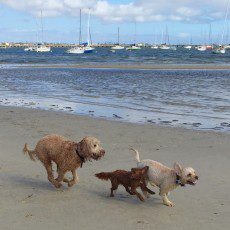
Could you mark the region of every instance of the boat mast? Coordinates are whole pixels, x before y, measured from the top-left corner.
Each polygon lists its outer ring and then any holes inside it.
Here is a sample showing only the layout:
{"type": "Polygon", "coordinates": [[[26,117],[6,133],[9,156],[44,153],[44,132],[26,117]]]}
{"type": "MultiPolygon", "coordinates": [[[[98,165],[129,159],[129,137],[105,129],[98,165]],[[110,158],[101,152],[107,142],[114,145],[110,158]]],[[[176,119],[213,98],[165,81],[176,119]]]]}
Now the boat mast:
{"type": "Polygon", "coordinates": [[[221,44],[219,45],[223,45],[224,40],[224,36],[226,28],[227,21],[228,15],[229,10],[230,0],[228,2],[228,3],[226,12],[225,17],[223,30],[221,38],[221,44]]]}
{"type": "Polygon", "coordinates": [[[118,29],[118,46],[120,44],[119,39],[119,26],[118,29]]]}
{"type": "Polygon", "coordinates": [[[134,41],[134,45],[136,45],[136,20],[135,22],[135,28],[134,41]]]}
{"type": "Polygon", "coordinates": [[[80,13],[79,26],[79,45],[81,45],[82,41],[82,33],[81,28],[82,30],[81,25],[81,10],[80,8],[80,13]]]}
{"type": "Polygon", "coordinates": [[[170,43],[169,44],[169,39],[168,26],[166,25],[165,38],[165,43],[169,45],[170,43]]]}
{"type": "Polygon", "coordinates": [[[88,38],[87,42],[89,47],[90,45],[90,9],[89,7],[88,21],[88,37],[87,40],[88,38]]]}
{"type": "Polygon", "coordinates": [[[209,29],[209,43],[211,46],[212,42],[212,26],[210,22],[209,29]]]}
{"type": "Polygon", "coordinates": [[[43,26],[43,13],[41,9],[41,19],[40,17],[41,23],[41,33],[42,31],[41,43],[45,42],[44,41],[44,33],[43,29],[44,31],[43,26]]]}

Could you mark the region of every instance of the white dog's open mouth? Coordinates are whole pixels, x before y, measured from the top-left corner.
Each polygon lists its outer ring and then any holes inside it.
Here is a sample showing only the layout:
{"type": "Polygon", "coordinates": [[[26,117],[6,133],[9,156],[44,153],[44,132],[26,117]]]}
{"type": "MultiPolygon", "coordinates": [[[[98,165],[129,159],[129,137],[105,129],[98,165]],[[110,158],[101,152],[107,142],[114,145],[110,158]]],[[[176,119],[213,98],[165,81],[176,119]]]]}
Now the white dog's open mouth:
{"type": "Polygon", "coordinates": [[[99,160],[103,157],[100,155],[98,155],[94,153],[92,156],[93,159],[95,160],[99,160]]]}
{"type": "Polygon", "coordinates": [[[194,185],[192,186],[196,185],[197,181],[198,180],[194,181],[188,181],[186,182],[190,185],[194,185]]]}

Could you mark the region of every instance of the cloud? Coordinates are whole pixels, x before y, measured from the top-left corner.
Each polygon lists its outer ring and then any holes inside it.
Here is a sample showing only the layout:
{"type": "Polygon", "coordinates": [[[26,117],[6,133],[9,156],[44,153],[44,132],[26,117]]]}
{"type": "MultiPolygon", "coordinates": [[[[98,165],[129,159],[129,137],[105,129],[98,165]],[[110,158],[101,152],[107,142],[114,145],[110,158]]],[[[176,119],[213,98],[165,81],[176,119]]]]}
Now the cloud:
{"type": "Polygon", "coordinates": [[[163,21],[173,21],[191,23],[205,23],[213,21],[222,20],[226,14],[226,10],[229,0],[155,0],[134,0],[129,3],[124,4],[120,4],[118,0],[116,5],[108,0],[29,0],[0,0],[0,3],[2,3],[17,10],[25,11],[34,15],[39,15],[41,8],[43,11],[44,15],[49,17],[63,15],[78,15],[78,9],[82,8],[85,14],[90,7],[93,15],[104,21],[111,22],[133,22],[135,21],[140,22],[163,21]]]}

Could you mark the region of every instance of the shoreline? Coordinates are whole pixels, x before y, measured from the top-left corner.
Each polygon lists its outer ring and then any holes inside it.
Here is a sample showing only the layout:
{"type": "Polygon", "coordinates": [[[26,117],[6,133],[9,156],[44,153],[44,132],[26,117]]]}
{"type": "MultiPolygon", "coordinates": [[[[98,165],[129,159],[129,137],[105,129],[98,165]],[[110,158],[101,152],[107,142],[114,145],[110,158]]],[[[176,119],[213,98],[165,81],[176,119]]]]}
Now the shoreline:
{"type": "Polygon", "coordinates": [[[230,188],[228,181],[230,159],[229,154],[229,148],[230,134],[198,131],[176,128],[161,127],[154,125],[140,125],[73,115],[59,112],[0,106],[0,120],[1,124],[0,135],[0,194],[1,198],[0,205],[1,227],[6,230],[13,229],[22,230],[26,227],[36,230],[49,227],[51,229],[61,230],[65,228],[90,230],[95,229],[106,229],[109,225],[111,230],[120,229],[154,229],[161,230],[165,229],[180,230],[186,229],[190,230],[197,229],[202,225],[202,230],[227,229],[230,198],[227,194],[230,188]],[[129,150],[129,146],[139,149],[141,159],[153,159],[171,167],[176,160],[183,165],[194,167],[200,178],[196,186],[187,186],[183,188],[179,188],[172,192],[170,198],[175,204],[174,209],[164,206],[156,188],[151,188],[157,193],[143,203],[138,201],[136,197],[128,195],[120,186],[114,199],[108,196],[110,183],[95,179],[94,173],[119,169],[129,170],[136,165],[133,155],[129,150]],[[44,167],[38,162],[33,162],[21,153],[24,143],[27,142],[32,150],[40,138],[51,133],[56,133],[64,136],[72,140],[79,141],[86,135],[96,136],[101,142],[106,151],[105,157],[99,161],[85,164],[78,172],[80,180],[79,184],[70,189],[64,186],[61,190],[57,190],[48,182],[44,167]]]}
{"type": "MultiPolygon", "coordinates": [[[[80,117],[85,117],[95,119],[118,122],[137,125],[145,125],[147,126],[152,125],[158,127],[163,127],[175,129],[182,129],[194,131],[207,132],[223,133],[230,134],[230,128],[229,130],[230,123],[222,122],[225,124],[220,126],[212,127],[207,127],[202,124],[198,122],[194,122],[178,123],[178,120],[174,120],[170,121],[166,119],[161,119],[157,121],[152,119],[148,119],[140,121],[136,121],[128,120],[128,118],[120,114],[119,112],[115,114],[112,109],[111,115],[102,113],[101,115],[97,114],[96,116],[97,111],[94,109],[98,107],[96,106],[92,107],[92,105],[88,106],[86,103],[85,105],[88,111],[80,111],[76,112],[74,108],[70,105],[62,108],[54,103],[50,105],[45,107],[41,105],[37,106],[42,103],[32,101],[30,102],[25,102],[24,100],[24,105],[12,104],[12,106],[8,100],[4,104],[0,104],[0,110],[2,106],[3,107],[9,108],[22,109],[38,111],[43,111],[52,112],[80,117]],[[91,110],[88,109],[91,108],[91,110]]],[[[3,99],[0,103],[4,103],[3,102],[3,99]]],[[[78,103],[78,105],[80,104],[82,103],[78,103]]]]}
{"type": "Polygon", "coordinates": [[[110,122],[116,125],[116,123],[122,125],[135,126],[152,127],[156,129],[165,129],[181,131],[188,132],[194,132],[212,134],[210,133],[217,134],[230,135],[230,133],[219,130],[209,129],[198,129],[188,128],[180,126],[171,126],[166,124],[162,124],[152,123],[151,122],[147,123],[142,122],[144,123],[138,122],[140,123],[131,122],[117,118],[118,119],[113,118],[109,118],[104,116],[98,117],[97,116],[93,116],[90,114],[80,114],[72,113],[67,111],[55,110],[52,109],[48,110],[40,108],[33,108],[25,107],[21,106],[21,107],[16,106],[4,105],[0,105],[0,113],[2,111],[1,110],[12,111],[18,111],[25,112],[30,113],[28,112],[37,113],[35,112],[42,113],[46,113],[51,115],[54,114],[61,116],[68,116],[72,118],[88,120],[92,120],[96,122],[98,121],[101,122],[106,122],[110,123],[110,122]]]}

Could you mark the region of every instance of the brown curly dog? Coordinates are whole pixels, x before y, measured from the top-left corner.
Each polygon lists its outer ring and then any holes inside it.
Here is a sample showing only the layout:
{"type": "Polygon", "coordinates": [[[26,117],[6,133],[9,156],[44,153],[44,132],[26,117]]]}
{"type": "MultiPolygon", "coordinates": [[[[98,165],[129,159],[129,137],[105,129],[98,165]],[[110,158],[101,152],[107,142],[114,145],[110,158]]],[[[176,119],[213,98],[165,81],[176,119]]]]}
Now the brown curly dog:
{"type": "Polygon", "coordinates": [[[26,154],[28,154],[31,160],[35,161],[36,158],[40,160],[43,164],[46,169],[49,181],[57,188],[61,188],[61,181],[68,183],[69,188],[70,187],[77,183],[78,179],[76,169],[80,167],[87,161],[91,161],[91,159],[98,160],[105,154],[105,150],[101,146],[100,141],[94,137],[86,137],[81,141],[77,143],[64,138],[64,137],[57,135],[48,135],[39,140],[34,150],[29,150],[28,145],[29,144],[25,144],[23,151],[26,154]],[[52,162],[56,162],[58,176],[55,180],[52,171],[52,162]],[[65,174],[70,170],[74,178],[70,181],[65,178],[65,174]]]}
{"type": "Polygon", "coordinates": [[[149,168],[150,167],[146,166],[143,168],[132,168],[131,171],[119,170],[117,170],[113,172],[102,172],[94,175],[98,178],[104,180],[111,180],[111,186],[112,184],[110,197],[114,197],[114,190],[116,191],[118,187],[120,184],[124,186],[127,192],[131,195],[135,195],[142,201],[144,201],[144,199],[141,195],[141,194],[136,191],[136,190],[139,186],[143,192],[147,192],[151,194],[155,194],[156,193],[147,188],[145,181],[147,176],[147,173],[149,168]],[[129,188],[131,188],[131,192],[130,190],[129,188]]]}

